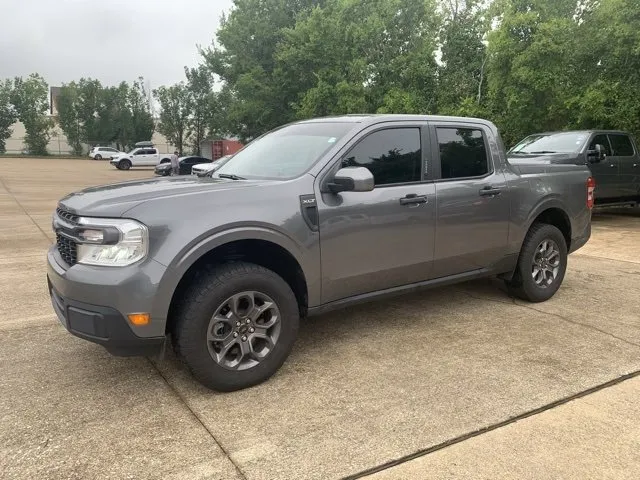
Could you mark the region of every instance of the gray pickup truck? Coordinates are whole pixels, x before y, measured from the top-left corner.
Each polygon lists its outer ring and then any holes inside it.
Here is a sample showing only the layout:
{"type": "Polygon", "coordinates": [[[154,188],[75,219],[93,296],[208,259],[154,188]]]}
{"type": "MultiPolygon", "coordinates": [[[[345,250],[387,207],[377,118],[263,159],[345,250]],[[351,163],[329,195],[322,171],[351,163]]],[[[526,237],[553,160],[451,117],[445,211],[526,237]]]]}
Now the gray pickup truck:
{"type": "Polygon", "coordinates": [[[54,308],[64,326],[74,335],[102,345],[116,355],[150,355],[161,352],[168,338],[198,381],[215,390],[230,391],[261,383],[279,369],[292,349],[301,318],[361,302],[487,276],[500,276],[517,297],[533,302],[547,301],[559,289],[565,275],[568,254],[583,246],[590,238],[594,183],[585,164],[556,164],[534,156],[509,163],[499,133],[492,123],[479,119],[429,116],[365,115],[316,119],[289,124],[254,140],[209,178],[180,177],[134,181],[86,189],[61,199],[52,220],[58,242],[48,251],[48,282],[54,308]]]}
{"type": "Polygon", "coordinates": [[[628,205],[635,206],[640,204],[640,155],[634,138],[627,133],[620,131],[595,130],[542,133],[528,136],[520,142],[507,153],[509,161],[518,161],[524,157],[534,157],[553,163],[584,163],[588,164],[597,186],[594,194],[596,207],[628,205]]]}

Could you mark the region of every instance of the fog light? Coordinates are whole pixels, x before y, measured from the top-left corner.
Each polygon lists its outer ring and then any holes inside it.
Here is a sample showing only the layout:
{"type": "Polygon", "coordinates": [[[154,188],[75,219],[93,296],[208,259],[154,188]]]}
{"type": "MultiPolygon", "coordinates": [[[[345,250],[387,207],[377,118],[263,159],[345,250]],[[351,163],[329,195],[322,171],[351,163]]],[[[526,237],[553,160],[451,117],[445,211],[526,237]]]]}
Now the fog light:
{"type": "Polygon", "coordinates": [[[146,313],[137,313],[135,314],[130,314],[129,313],[128,318],[133,325],[140,326],[147,325],[150,321],[150,314],[146,313]]]}

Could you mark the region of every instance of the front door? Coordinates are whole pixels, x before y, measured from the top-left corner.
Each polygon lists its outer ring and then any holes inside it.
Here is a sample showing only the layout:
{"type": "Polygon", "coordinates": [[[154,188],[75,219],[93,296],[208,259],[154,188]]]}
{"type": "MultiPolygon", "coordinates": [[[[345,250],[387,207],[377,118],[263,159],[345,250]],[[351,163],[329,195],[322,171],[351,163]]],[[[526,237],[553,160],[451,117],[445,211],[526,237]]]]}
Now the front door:
{"type": "Polygon", "coordinates": [[[322,298],[324,303],[352,296],[427,280],[431,274],[435,228],[435,199],[433,182],[428,179],[424,152],[428,150],[428,130],[419,124],[401,126],[378,126],[359,136],[341,161],[343,166],[364,166],[374,174],[375,188],[369,192],[322,193],[318,204],[322,270],[322,298]]]}
{"type": "Polygon", "coordinates": [[[624,199],[632,199],[640,194],[640,165],[638,153],[635,148],[629,136],[625,134],[610,133],[609,136],[612,152],[611,161],[615,160],[618,164],[619,172],[616,188],[617,197],[624,199]]]}
{"type": "Polygon", "coordinates": [[[603,146],[605,150],[605,158],[601,161],[597,163],[589,163],[589,167],[596,182],[596,186],[594,194],[596,203],[601,199],[613,199],[620,196],[618,187],[619,181],[619,161],[612,153],[612,149],[609,140],[608,134],[595,134],[589,142],[588,150],[595,150],[595,146],[599,144],[603,146]]]}
{"type": "Polygon", "coordinates": [[[491,159],[488,139],[492,134],[484,125],[443,123],[433,125],[432,135],[436,138],[437,151],[433,154],[440,158],[435,167],[440,170],[436,175],[437,220],[433,274],[437,278],[484,269],[492,269],[504,259],[507,251],[510,210],[510,200],[501,158],[491,159]]]}

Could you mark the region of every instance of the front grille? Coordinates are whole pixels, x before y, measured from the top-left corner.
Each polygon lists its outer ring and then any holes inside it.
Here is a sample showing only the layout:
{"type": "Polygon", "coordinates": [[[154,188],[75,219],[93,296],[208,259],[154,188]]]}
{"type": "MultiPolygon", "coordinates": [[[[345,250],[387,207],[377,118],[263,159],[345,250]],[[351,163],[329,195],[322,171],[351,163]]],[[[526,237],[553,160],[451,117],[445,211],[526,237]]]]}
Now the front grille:
{"type": "Polygon", "coordinates": [[[77,246],[76,242],[60,234],[56,234],[57,248],[61,256],[65,262],[71,266],[75,265],[77,261],[77,246]]]}
{"type": "MultiPolygon", "coordinates": [[[[58,251],[63,260],[69,265],[72,266],[77,263],[77,244],[73,239],[69,238],[61,233],[61,230],[69,230],[62,225],[56,229],[56,242],[58,251]]],[[[61,220],[73,226],[78,226],[80,217],[59,207],[56,210],[56,216],[61,220]]]]}
{"type": "Polygon", "coordinates": [[[78,224],[79,216],[71,213],[62,209],[58,207],[56,210],[56,214],[62,219],[73,224],[78,224]]]}

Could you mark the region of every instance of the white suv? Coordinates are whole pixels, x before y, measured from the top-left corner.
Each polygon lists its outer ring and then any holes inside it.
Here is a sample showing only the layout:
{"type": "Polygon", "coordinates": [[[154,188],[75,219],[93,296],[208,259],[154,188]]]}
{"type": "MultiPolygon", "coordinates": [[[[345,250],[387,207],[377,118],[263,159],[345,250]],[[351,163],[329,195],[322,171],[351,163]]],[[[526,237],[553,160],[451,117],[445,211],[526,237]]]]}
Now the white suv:
{"type": "Polygon", "coordinates": [[[126,154],[114,148],[108,147],[93,147],[89,153],[89,157],[96,160],[109,159],[115,156],[126,154]]]}
{"type": "Polygon", "coordinates": [[[113,165],[117,168],[123,170],[127,170],[132,167],[143,166],[155,166],[160,163],[171,161],[171,154],[160,154],[156,148],[152,147],[144,147],[140,148],[136,148],[129,152],[113,157],[110,162],[113,165]]]}

